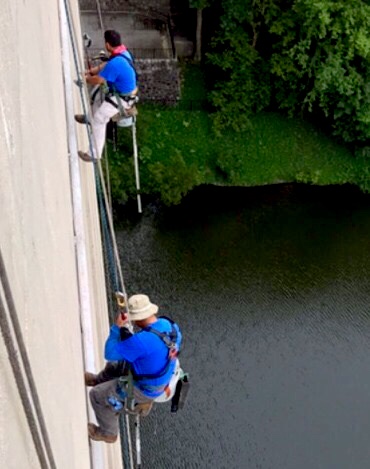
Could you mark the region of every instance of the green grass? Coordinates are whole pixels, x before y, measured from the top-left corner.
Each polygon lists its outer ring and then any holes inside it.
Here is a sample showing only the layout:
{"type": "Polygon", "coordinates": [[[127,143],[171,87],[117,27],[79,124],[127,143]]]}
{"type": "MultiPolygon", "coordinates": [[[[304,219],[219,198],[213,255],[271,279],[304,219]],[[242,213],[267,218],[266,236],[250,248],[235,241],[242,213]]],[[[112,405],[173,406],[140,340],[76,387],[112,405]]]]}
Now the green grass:
{"type": "MultiPolygon", "coordinates": [[[[190,100],[203,100],[206,96],[204,78],[200,69],[195,66],[186,66],[184,73],[182,101],[176,108],[144,105],[140,106],[137,126],[142,188],[144,193],[158,194],[166,204],[179,203],[184,195],[194,187],[200,184],[214,184],[250,186],[296,181],[321,185],[350,183],[359,184],[361,175],[369,171],[366,159],[356,159],[346,147],[341,146],[306,122],[295,119],[288,119],[276,113],[262,113],[252,117],[252,129],[247,132],[229,131],[220,136],[213,132],[211,115],[204,110],[183,110],[190,107],[190,100]]],[[[125,201],[127,196],[134,193],[134,184],[129,130],[123,128],[119,133],[119,153],[111,157],[112,188],[113,198],[118,201],[125,201]]]]}

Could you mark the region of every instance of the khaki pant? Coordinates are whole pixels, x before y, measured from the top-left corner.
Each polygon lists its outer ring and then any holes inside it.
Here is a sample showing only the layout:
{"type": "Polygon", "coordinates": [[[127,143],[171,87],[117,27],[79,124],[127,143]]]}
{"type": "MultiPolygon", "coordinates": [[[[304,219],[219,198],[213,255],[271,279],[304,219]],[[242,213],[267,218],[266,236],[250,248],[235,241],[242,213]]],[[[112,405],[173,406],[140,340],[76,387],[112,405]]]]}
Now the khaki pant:
{"type": "MultiPolygon", "coordinates": [[[[101,430],[105,434],[114,435],[118,435],[118,419],[119,415],[124,409],[125,402],[123,394],[127,394],[123,391],[119,389],[119,377],[127,374],[128,370],[124,363],[107,363],[106,367],[97,375],[97,379],[98,383],[90,390],[90,400],[95,413],[98,424],[101,430]],[[114,398],[117,402],[123,404],[120,410],[115,409],[108,401],[114,398]]],[[[134,401],[139,404],[138,411],[144,411],[150,410],[153,400],[144,395],[134,386],[134,401]],[[140,404],[144,404],[142,410],[140,404]]]]}
{"type": "MultiPolygon", "coordinates": [[[[91,124],[93,140],[92,144],[93,148],[88,150],[88,154],[92,150],[91,156],[95,158],[101,158],[105,142],[106,134],[106,127],[110,119],[118,113],[119,113],[119,108],[117,108],[105,100],[105,95],[100,91],[96,93],[92,106],[92,119],[91,124]]],[[[126,109],[130,107],[125,100],[113,95],[110,99],[117,104],[119,100],[123,109],[126,109]]]]}

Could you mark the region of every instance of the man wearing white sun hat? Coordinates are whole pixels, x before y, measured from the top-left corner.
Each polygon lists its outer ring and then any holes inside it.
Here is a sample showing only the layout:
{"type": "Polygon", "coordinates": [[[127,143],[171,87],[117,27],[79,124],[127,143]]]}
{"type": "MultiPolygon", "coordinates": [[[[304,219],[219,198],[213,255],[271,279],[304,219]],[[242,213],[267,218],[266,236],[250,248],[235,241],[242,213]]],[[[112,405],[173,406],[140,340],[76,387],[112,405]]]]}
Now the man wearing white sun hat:
{"type": "Polygon", "coordinates": [[[120,362],[120,365],[109,363],[105,370],[96,375],[89,373],[85,373],[85,384],[93,387],[90,393],[90,398],[99,426],[89,423],[88,430],[91,439],[113,443],[117,440],[118,430],[118,415],[123,409],[125,399],[127,395],[126,390],[120,386],[119,377],[127,372],[127,365],[124,371],[121,365],[123,361],[128,364],[133,377],[134,399],[138,403],[144,414],[148,414],[155,399],[166,393],[170,382],[178,366],[177,356],[181,345],[182,335],[177,324],[165,317],[157,317],[158,306],[152,303],[147,295],[139,294],[130,297],[128,301],[128,315],[119,314],[115,323],[111,328],[105,346],[105,359],[111,362],[120,362]],[[126,326],[130,320],[141,330],[133,335],[126,326]]]}

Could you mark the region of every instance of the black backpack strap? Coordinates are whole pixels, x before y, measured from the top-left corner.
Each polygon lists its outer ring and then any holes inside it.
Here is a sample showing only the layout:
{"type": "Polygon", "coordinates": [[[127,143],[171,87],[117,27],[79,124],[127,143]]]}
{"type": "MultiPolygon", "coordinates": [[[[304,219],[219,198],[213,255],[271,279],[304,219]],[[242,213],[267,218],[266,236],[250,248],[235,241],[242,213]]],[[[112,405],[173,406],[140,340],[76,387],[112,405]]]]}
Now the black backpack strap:
{"type": "Polygon", "coordinates": [[[155,379],[164,376],[167,372],[170,366],[172,361],[178,354],[176,350],[176,342],[178,334],[173,321],[166,317],[160,317],[168,320],[171,324],[171,331],[166,333],[165,332],[161,332],[149,326],[143,329],[140,333],[144,331],[153,333],[161,339],[169,349],[169,355],[166,363],[163,369],[158,372],[159,373],[148,375],[139,375],[135,373],[133,367],[131,367],[132,374],[135,381],[139,381],[145,379],[155,379]]]}
{"type": "Polygon", "coordinates": [[[162,340],[169,349],[173,349],[176,348],[177,331],[176,330],[173,324],[171,324],[171,332],[167,333],[163,332],[161,332],[151,327],[150,326],[144,329],[145,331],[154,333],[156,335],[162,339],[162,340]]]}
{"type": "MultiPolygon", "coordinates": [[[[112,60],[117,57],[121,57],[125,59],[129,64],[132,68],[134,70],[136,83],[137,83],[138,79],[138,77],[136,69],[134,65],[134,60],[133,58],[131,59],[122,53],[120,53],[110,58],[109,60],[112,60]]],[[[126,50],[127,51],[129,52],[131,57],[133,57],[130,51],[126,50]]]]}

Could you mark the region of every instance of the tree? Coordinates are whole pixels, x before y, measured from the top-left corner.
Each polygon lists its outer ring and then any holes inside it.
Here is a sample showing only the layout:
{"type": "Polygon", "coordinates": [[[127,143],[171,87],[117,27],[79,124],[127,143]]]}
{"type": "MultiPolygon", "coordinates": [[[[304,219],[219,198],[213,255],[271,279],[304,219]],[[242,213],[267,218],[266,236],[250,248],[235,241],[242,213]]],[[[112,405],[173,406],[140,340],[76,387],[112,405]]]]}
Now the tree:
{"type": "Polygon", "coordinates": [[[265,12],[270,0],[221,0],[223,14],[220,19],[219,29],[212,42],[212,50],[207,55],[210,64],[219,70],[218,75],[220,77],[211,94],[211,101],[218,111],[214,117],[215,124],[218,129],[231,125],[235,130],[249,128],[249,118],[251,113],[258,112],[268,106],[270,101],[270,76],[268,64],[259,49],[259,36],[263,28],[265,12]]]}
{"type": "Polygon", "coordinates": [[[247,125],[249,114],[272,107],[287,111],[291,116],[306,117],[311,114],[324,119],[334,134],[347,142],[358,143],[365,142],[370,136],[370,38],[368,32],[370,28],[370,1],[355,0],[220,0],[223,10],[218,29],[214,37],[212,50],[208,55],[210,63],[220,72],[211,97],[217,110],[215,121],[218,126],[232,125],[238,127],[247,125]],[[230,111],[226,119],[224,115],[225,109],[230,111]],[[233,108],[237,113],[231,114],[233,108]]]}
{"type": "Polygon", "coordinates": [[[208,7],[212,4],[212,0],[190,0],[190,7],[197,9],[197,15],[195,45],[195,50],[194,59],[201,62],[202,56],[202,32],[203,16],[203,12],[204,8],[208,7]]]}
{"type": "Polygon", "coordinates": [[[297,0],[292,2],[290,8],[276,10],[274,17],[268,23],[270,32],[274,39],[273,52],[271,58],[271,72],[274,77],[276,99],[280,107],[288,110],[291,115],[304,114],[308,112],[323,113],[332,127],[333,133],[348,142],[360,142],[370,138],[370,39],[368,33],[370,26],[370,8],[367,2],[360,0],[317,1],[307,0],[297,0]]]}

